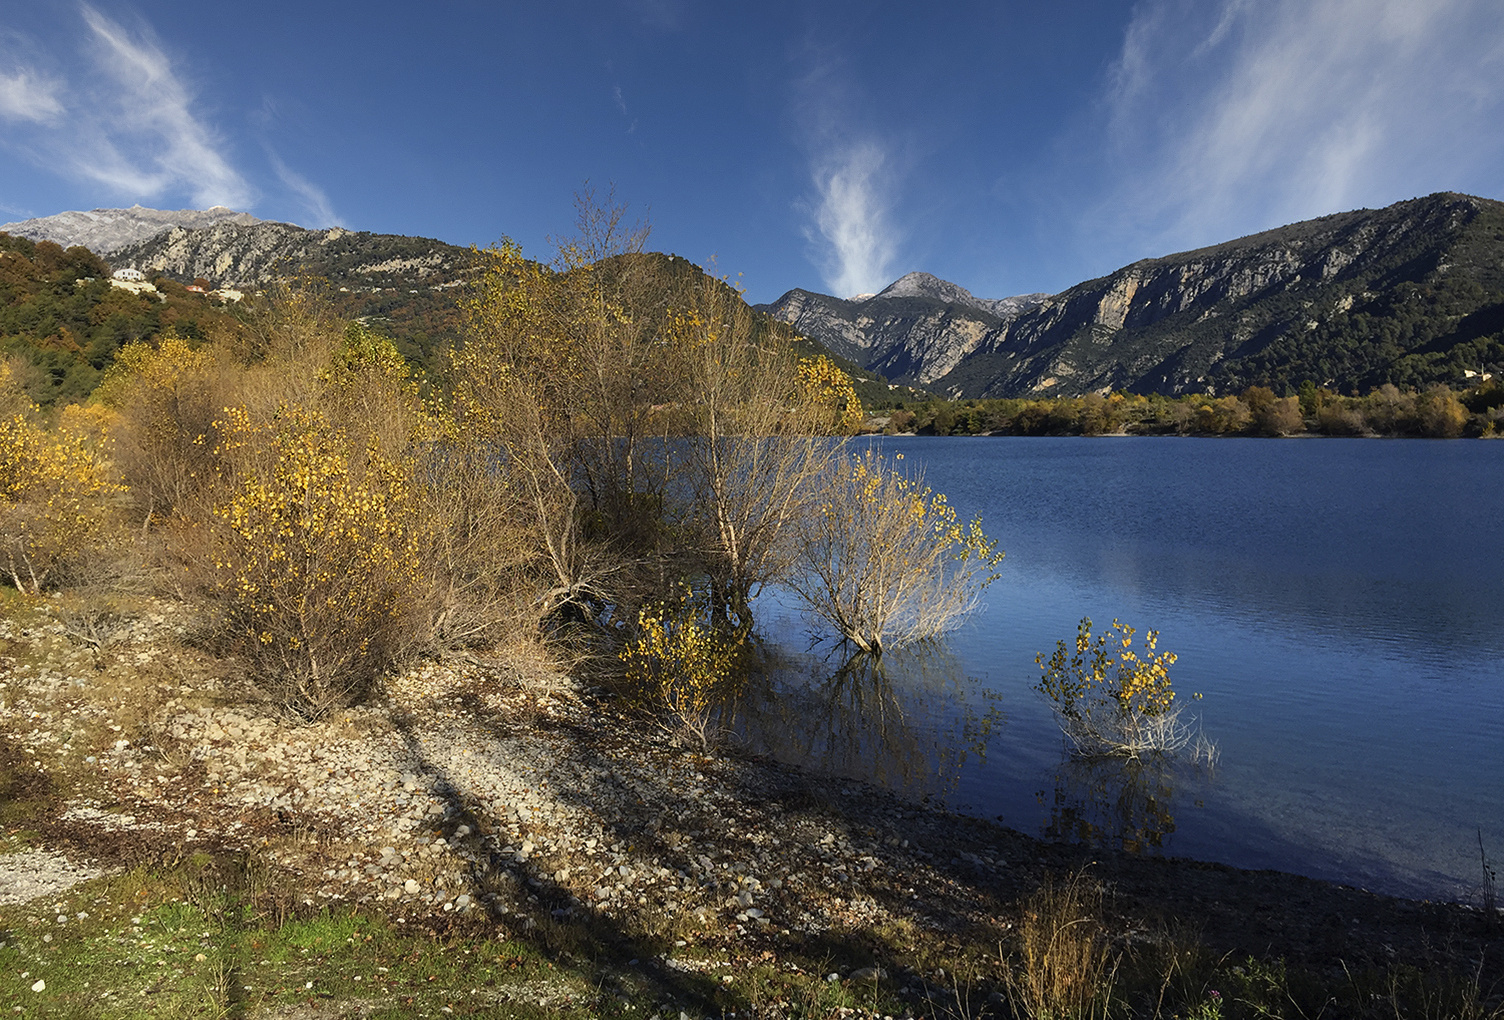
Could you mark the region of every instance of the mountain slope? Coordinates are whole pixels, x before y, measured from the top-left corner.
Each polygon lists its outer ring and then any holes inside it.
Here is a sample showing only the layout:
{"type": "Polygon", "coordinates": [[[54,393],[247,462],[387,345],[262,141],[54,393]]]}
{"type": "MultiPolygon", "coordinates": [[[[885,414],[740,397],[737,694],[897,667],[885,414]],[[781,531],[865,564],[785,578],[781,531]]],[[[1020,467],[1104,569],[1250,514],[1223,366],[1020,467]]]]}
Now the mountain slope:
{"type": "Polygon", "coordinates": [[[1358,210],[1299,223],[1195,251],[1135,263],[1109,276],[1078,285],[1015,318],[936,384],[939,389],[962,396],[1069,395],[1110,388],[1162,393],[1239,391],[1252,383],[1290,390],[1306,381],[1347,390],[1389,382],[1411,386],[1458,380],[1464,368],[1504,360],[1504,203],[1444,192],[1377,210],[1358,210]]]}
{"type": "Polygon", "coordinates": [[[891,379],[925,385],[945,375],[1006,323],[1047,296],[1031,295],[995,300],[977,299],[965,289],[924,273],[909,273],[873,297],[845,300],[796,288],[772,304],[755,306],[849,360],[891,379]]]}
{"type": "Polygon", "coordinates": [[[128,209],[96,209],[89,211],[66,211],[58,214],[0,225],[0,231],[38,241],[47,239],[64,247],[81,246],[101,255],[107,255],[126,245],[145,240],[172,227],[200,228],[222,223],[249,225],[262,222],[255,217],[220,206],[205,210],[155,210],[136,205],[128,209]]]}
{"type": "MultiPolygon", "coordinates": [[[[47,405],[81,399],[96,385],[123,342],[155,338],[170,327],[194,341],[239,330],[245,305],[221,305],[215,297],[187,290],[184,284],[203,276],[215,286],[249,290],[267,287],[281,278],[305,274],[324,281],[324,294],[344,317],[357,318],[394,339],[408,360],[429,370],[439,367],[442,349],[461,339],[465,288],[475,266],[475,252],[430,239],[340,230],[309,231],[292,225],[257,221],[249,224],[222,222],[196,229],[174,227],[114,251],[113,268],[137,268],[159,283],[158,290],[143,295],[118,289],[107,278],[111,266],[79,245],[66,251],[55,242],[0,235],[0,354],[19,354],[34,367],[26,386],[33,399],[47,405]]],[[[707,278],[702,268],[674,255],[646,253],[616,257],[596,267],[610,286],[629,278],[632,285],[618,289],[631,301],[632,314],[651,324],[687,307],[707,278]]],[[[865,403],[888,398],[892,391],[885,380],[837,356],[865,403]]],[[[787,326],[761,315],[754,316],[755,336],[791,331],[787,326]]],[[[810,355],[829,354],[820,344],[800,338],[797,344],[810,355]]],[[[741,301],[740,295],[719,281],[727,301],[741,301]]]]}
{"type": "Polygon", "coordinates": [[[148,274],[165,274],[185,281],[201,276],[216,284],[245,288],[258,288],[278,277],[305,271],[351,290],[400,287],[454,285],[471,264],[471,250],[432,239],[349,231],[341,228],[310,230],[286,223],[258,222],[249,225],[222,223],[198,229],[175,227],[114,251],[111,261],[114,266],[136,268],[148,274]]]}
{"type": "Polygon", "coordinates": [[[47,406],[81,400],[96,387],[122,345],[133,341],[156,339],[169,329],[192,341],[237,335],[243,325],[232,309],[223,307],[208,294],[190,292],[181,284],[163,281],[156,289],[140,292],[112,286],[105,263],[81,245],[64,250],[56,243],[0,234],[0,358],[13,359],[20,383],[30,399],[47,406]]]}
{"type": "Polygon", "coordinates": [[[1069,396],[1109,389],[1164,393],[1240,391],[1253,383],[1289,392],[1306,381],[1347,391],[1391,383],[1412,387],[1461,381],[1463,370],[1504,369],[1504,202],[1444,192],[1377,210],[1359,210],[1297,223],[1203,249],[1142,261],[1050,297],[1036,295],[990,303],[977,300],[958,287],[915,273],[872,299],[850,302],[794,290],[767,310],[862,365],[893,377],[917,379],[952,397],[1069,396]]]}

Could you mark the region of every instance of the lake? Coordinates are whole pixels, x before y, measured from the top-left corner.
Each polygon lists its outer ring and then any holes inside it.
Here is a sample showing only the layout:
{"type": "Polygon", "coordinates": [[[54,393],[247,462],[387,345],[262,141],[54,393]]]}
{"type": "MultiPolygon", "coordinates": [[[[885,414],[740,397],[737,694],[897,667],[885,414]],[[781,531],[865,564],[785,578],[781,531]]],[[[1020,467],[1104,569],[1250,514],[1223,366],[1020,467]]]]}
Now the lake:
{"type": "Polygon", "coordinates": [[[843,655],[775,591],[759,600],[760,621],[778,664],[752,686],[739,709],[737,727],[753,747],[810,767],[882,784],[913,798],[992,819],[1032,835],[1302,874],[1415,898],[1476,900],[1484,882],[1478,838],[1495,868],[1504,860],[1504,442],[1146,438],[900,438],[881,440],[883,450],[902,453],[967,519],[978,514],[1008,554],[982,608],[943,641],[844,667],[843,655]],[[1161,632],[1160,649],[1178,653],[1173,685],[1221,756],[1211,768],[1182,757],[1161,764],[1073,761],[1036,683],[1035,656],[1072,637],[1083,615],[1103,629],[1114,619],[1161,632]]]}

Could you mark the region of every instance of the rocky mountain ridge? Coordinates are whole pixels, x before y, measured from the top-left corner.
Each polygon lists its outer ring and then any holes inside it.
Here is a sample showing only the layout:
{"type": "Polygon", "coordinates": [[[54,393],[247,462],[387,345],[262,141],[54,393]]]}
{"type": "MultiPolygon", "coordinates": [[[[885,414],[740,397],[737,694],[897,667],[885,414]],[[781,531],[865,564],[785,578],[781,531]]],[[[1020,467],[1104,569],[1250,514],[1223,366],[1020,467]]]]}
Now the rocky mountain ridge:
{"type": "Polygon", "coordinates": [[[755,306],[819,342],[841,356],[890,379],[924,386],[949,373],[990,334],[1048,296],[1037,294],[998,299],[978,299],[963,288],[925,273],[916,272],[905,275],[876,295],[844,300],[800,289],[790,291],[773,304],[755,306]]]}
{"type": "Polygon", "coordinates": [[[113,253],[111,264],[188,280],[201,276],[221,285],[249,288],[261,287],[278,276],[305,271],[328,280],[333,287],[361,291],[422,285],[429,288],[455,286],[472,263],[472,251],[432,239],[338,229],[310,230],[290,224],[259,221],[253,224],[218,223],[204,228],[173,227],[150,238],[122,247],[113,253]]]}
{"type": "Polygon", "coordinates": [[[98,208],[88,211],[67,211],[50,216],[0,224],[0,231],[38,241],[49,240],[64,247],[81,246],[105,257],[122,247],[142,241],[173,227],[196,229],[223,223],[245,226],[265,222],[253,216],[221,206],[214,206],[207,210],[182,209],[174,211],[145,208],[138,204],[128,208],[98,208]]]}
{"type": "MultiPolygon", "coordinates": [[[[956,397],[1065,396],[1115,389],[1172,394],[1235,392],[1257,383],[1287,393],[1307,382],[1351,392],[1388,382],[1411,387],[1461,382],[1467,372],[1504,371],[1504,202],[1441,192],[1380,209],[1337,213],[1192,251],[1140,261],[1057,294],[985,299],[927,273],[909,273],[877,294],[846,300],[797,288],[761,310],[861,369],[956,397]]],[[[348,314],[375,321],[421,358],[456,335],[456,295],[472,264],[472,251],[431,239],[264,222],[223,208],[172,213],[137,208],[73,213],[8,226],[73,244],[93,235],[113,266],[244,289],[302,271],[327,280],[348,314]],[[109,249],[110,231],[147,229],[165,217],[186,222],[109,249]]]]}
{"type": "Polygon", "coordinates": [[[795,289],[765,310],[875,372],[925,384],[951,397],[1066,396],[1113,389],[1166,393],[1239,391],[1252,383],[1292,390],[1306,381],[1350,391],[1390,382],[1411,387],[1462,380],[1465,371],[1504,366],[1504,202],[1443,192],[1379,209],[1333,214],[1185,253],[1140,261],[1052,296],[1031,295],[989,304],[926,274],[911,274],[875,297],[855,303],[795,289]]]}

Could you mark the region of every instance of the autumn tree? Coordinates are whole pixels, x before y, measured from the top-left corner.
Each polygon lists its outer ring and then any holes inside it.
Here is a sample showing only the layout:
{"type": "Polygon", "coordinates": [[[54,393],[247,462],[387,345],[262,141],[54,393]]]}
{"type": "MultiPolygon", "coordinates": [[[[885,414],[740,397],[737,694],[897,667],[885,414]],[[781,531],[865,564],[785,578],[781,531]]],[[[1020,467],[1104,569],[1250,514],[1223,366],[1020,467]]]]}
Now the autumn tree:
{"type": "Polygon", "coordinates": [[[996,578],[995,568],[1004,555],[982,530],[979,519],[963,525],[945,497],[925,487],[921,473],[908,473],[871,450],[834,459],[821,482],[813,509],[799,524],[800,558],[788,584],[813,612],[833,626],[839,635],[865,652],[880,653],[884,645],[896,645],[932,637],[949,629],[976,606],[981,591],[996,578]]]}
{"type": "Polygon", "coordinates": [[[55,430],[44,427],[37,406],[16,394],[9,364],[0,363],[0,403],[19,408],[0,420],[0,564],[8,581],[21,591],[36,595],[72,568],[98,555],[113,542],[117,500],[122,489],[104,452],[107,439],[95,421],[75,408],[64,412],[55,430]]]}
{"type": "Polygon", "coordinates": [[[649,355],[634,338],[627,313],[593,290],[583,271],[571,278],[524,258],[519,247],[508,242],[481,254],[484,269],[475,294],[466,305],[469,325],[464,345],[453,352],[450,365],[452,434],[493,459],[514,492],[551,583],[538,597],[542,616],[564,605],[583,606],[604,596],[608,575],[616,568],[605,554],[614,531],[605,525],[630,516],[631,504],[641,495],[648,464],[636,454],[648,422],[647,407],[633,396],[635,371],[649,355]]]}
{"type": "Polygon", "coordinates": [[[213,476],[212,423],[222,410],[227,395],[219,386],[218,366],[211,351],[195,348],[171,330],[155,345],[141,340],[123,346],[93,399],[115,412],[118,456],[141,529],[172,515],[189,515],[202,510],[201,495],[213,476]]]}
{"type": "Polygon", "coordinates": [[[693,494],[692,515],[701,525],[714,604],[742,630],[751,629],[750,600],[762,584],[786,575],[797,552],[793,524],[812,509],[816,486],[842,448],[837,437],[849,434],[861,420],[861,409],[849,380],[828,358],[801,356],[790,335],[775,330],[758,337],[753,313],[730,286],[707,276],[696,291],[693,310],[675,315],[665,335],[683,362],[684,390],[677,429],[693,494]]]}

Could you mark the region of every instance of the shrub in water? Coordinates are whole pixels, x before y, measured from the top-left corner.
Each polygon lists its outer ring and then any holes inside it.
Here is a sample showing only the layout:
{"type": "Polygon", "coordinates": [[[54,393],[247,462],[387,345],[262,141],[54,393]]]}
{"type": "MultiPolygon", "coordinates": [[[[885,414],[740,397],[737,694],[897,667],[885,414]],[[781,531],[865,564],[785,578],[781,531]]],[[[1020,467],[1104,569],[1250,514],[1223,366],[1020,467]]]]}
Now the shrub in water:
{"type": "Polygon", "coordinates": [[[880,653],[882,648],[934,637],[954,626],[977,605],[981,591],[997,577],[995,570],[1004,553],[982,531],[979,519],[963,526],[944,496],[927,488],[919,474],[906,474],[871,451],[833,461],[816,495],[818,504],[800,525],[801,558],[787,584],[815,614],[829,622],[841,636],[865,652],[880,653]]]}
{"type": "Polygon", "coordinates": [[[666,709],[684,732],[694,736],[703,747],[710,742],[710,721],[716,703],[732,692],[737,677],[736,664],[740,643],[711,620],[706,600],[687,594],[678,600],[643,609],[639,614],[637,635],[620,653],[629,681],[650,704],[666,709]]]}
{"type": "Polygon", "coordinates": [[[1184,747],[1193,737],[1189,729],[1181,724],[1168,670],[1177,658],[1172,652],[1157,653],[1158,631],[1146,632],[1142,655],[1132,647],[1136,629],[1114,620],[1109,631],[1093,636],[1091,619],[1085,617],[1079,624],[1073,652],[1062,640],[1047,661],[1043,653],[1035,657],[1044,674],[1036,688],[1048,698],[1061,726],[1079,754],[1090,756],[1111,755],[1135,758],[1145,753],[1169,753],[1184,747]]]}

